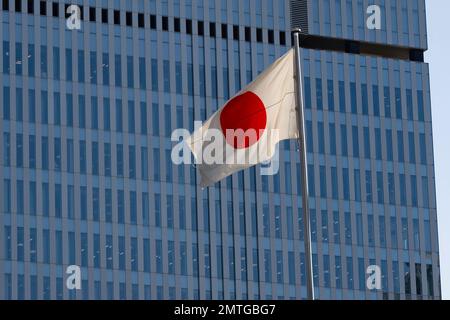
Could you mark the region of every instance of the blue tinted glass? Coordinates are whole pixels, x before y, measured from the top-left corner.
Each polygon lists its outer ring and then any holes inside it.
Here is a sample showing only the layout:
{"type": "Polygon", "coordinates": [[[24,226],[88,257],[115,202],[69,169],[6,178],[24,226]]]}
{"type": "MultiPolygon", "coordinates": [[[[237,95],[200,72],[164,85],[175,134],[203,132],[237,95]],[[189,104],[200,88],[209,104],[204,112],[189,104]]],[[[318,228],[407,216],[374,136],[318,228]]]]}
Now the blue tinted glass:
{"type": "Polygon", "coordinates": [[[371,157],[371,151],[370,136],[370,132],[368,127],[364,127],[363,131],[364,135],[364,156],[366,159],[370,159],[371,157]]]}
{"type": "Polygon", "coordinates": [[[347,132],[347,128],[345,124],[344,124],[342,125],[341,126],[341,150],[342,156],[348,156],[348,149],[347,132]]]}
{"type": "Polygon", "coordinates": [[[78,50],[77,56],[78,58],[78,81],[82,83],[84,83],[85,79],[85,64],[84,51],[82,50],[78,50]]]}
{"type": "Polygon", "coordinates": [[[28,121],[31,123],[35,123],[36,119],[36,114],[35,107],[36,103],[35,98],[35,91],[30,89],[28,92],[28,98],[29,102],[28,109],[28,121]]]}
{"type": "Polygon", "coordinates": [[[338,200],[339,196],[338,185],[338,180],[337,169],[336,167],[332,167],[331,169],[331,173],[332,191],[332,198],[336,200],[338,200]]]}
{"type": "Polygon", "coordinates": [[[336,128],[334,123],[330,123],[329,126],[329,136],[330,154],[332,155],[336,155],[336,128]]]}
{"type": "Polygon", "coordinates": [[[389,161],[393,161],[393,143],[392,130],[386,130],[386,142],[387,160],[389,161]]]}
{"type": "MultiPolygon", "coordinates": [[[[73,79],[73,65],[72,50],[67,48],[65,51],[65,57],[66,75],[66,80],[68,81],[72,81],[73,79]]],[[[34,49],[33,50],[34,52],[34,49]]]]}
{"type": "Polygon", "coordinates": [[[373,202],[372,183],[372,176],[371,171],[366,171],[365,173],[366,199],[367,202],[373,202]]]}
{"type": "Polygon", "coordinates": [[[3,73],[8,74],[10,73],[10,43],[7,41],[3,41],[3,49],[2,53],[3,67],[3,73]]]}
{"type": "Polygon", "coordinates": [[[46,91],[41,91],[41,123],[44,124],[48,124],[48,92],[46,91]]]}
{"type": "Polygon", "coordinates": [[[53,47],[53,78],[59,80],[60,78],[60,56],[60,48],[58,47],[53,47]]]}
{"type": "Polygon", "coordinates": [[[146,61],[144,57],[139,57],[139,88],[144,90],[147,88],[146,77],[146,61]]]}
{"type": "Polygon", "coordinates": [[[418,90],[417,92],[418,110],[418,120],[423,122],[424,120],[425,122],[425,117],[424,112],[425,114],[424,105],[424,101],[423,92],[422,90],[418,90]]]}
{"type": "Polygon", "coordinates": [[[92,142],[91,154],[92,158],[92,171],[91,169],[92,174],[97,175],[99,174],[99,149],[98,142],[92,142]]]}
{"type": "Polygon", "coordinates": [[[319,110],[323,110],[323,97],[322,80],[320,79],[316,79],[316,93],[317,109],[319,110]]]}
{"type": "Polygon", "coordinates": [[[160,135],[159,122],[159,105],[155,103],[153,104],[152,105],[152,120],[153,136],[158,136],[160,135]]]}
{"type": "Polygon", "coordinates": [[[413,174],[410,178],[411,194],[411,202],[414,207],[416,207],[418,204],[417,184],[417,177],[414,175],[413,174]]]}
{"type": "Polygon", "coordinates": [[[354,179],[355,197],[355,201],[360,202],[361,200],[361,183],[360,170],[356,169],[354,171],[354,179]]]}
{"type": "Polygon", "coordinates": [[[71,94],[67,94],[66,97],[66,125],[70,127],[74,126],[73,125],[73,97],[71,94]]]}
{"type": "Polygon", "coordinates": [[[91,100],[91,129],[97,130],[98,128],[98,101],[97,97],[92,97],[91,100]]]}
{"type": "Polygon", "coordinates": [[[134,101],[128,101],[128,114],[127,112],[128,120],[128,132],[131,133],[135,133],[135,106],[134,101]]]}
{"type": "Polygon", "coordinates": [[[110,83],[110,73],[109,58],[109,54],[107,53],[103,53],[102,56],[102,75],[103,81],[102,81],[104,85],[109,85],[110,83]]]}
{"type": "Polygon", "coordinates": [[[114,64],[115,70],[114,68],[115,74],[115,86],[120,87],[122,86],[122,67],[121,56],[117,54],[114,57],[114,64]]]}
{"type": "Polygon", "coordinates": [[[384,97],[385,113],[385,117],[390,118],[391,118],[391,106],[390,91],[389,87],[384,87],[384,97]]]}
{"type": "Polygon", "coordinates": [[[377,172],[377,195],[379,205],[384,203],[384,184],[383,173],[381,172],[377,172]]]}
{"type": "Polygon", "coordinates": [[[385,217],[383,216],[379,216],[379,222],[378,220],[379,230],[380,246],[384,248],[386,247],[386,230],[385,217]]]}
{"type": "Polygon", "coordinates": [[[343,168],[342,170],[343,188],[343,195],[345,200],[350,200],[350,191],[349,176],[349,172],[348,168],[343,168]]]}
{"type": "MultiPolygon", "coordinates": [[[[22,75],[23,71],[23,63],[22,58],[23,60],[22,53],[22,44],[20,43],[16,43],[15,46],[16,51],[16,55],[15,60],[16,70],[15,70],[17,75],[22,75]]],[[[56,69],[57,67],[59,71],[59,57],[58,55],[58,66],[55,66],[56,69]]],[[[59,79],[59,75],[58,73],[58,78],[54,77],[57,79],[59,79]]]]}
{"type": "Polygon", "coordinates": [[[353,275],[353,261],[352,257],[348,257],[346,258],[347,266],[347,288],[352,289],[354,288],[353,275]]]}
{"type": "Polygon", "coordinates": [[[330,111],[334,111],[335,107],[334,100],[334,87],[332,79],[327,81],[328,99],[328,110],[330,111]]]}
{"type": "Polygon", "coordinates": [[[116,121],[115,122],[115,130],[118,132],[122,132],[123,128],[123,115],[122,104],[122,100],[118,99],[116,99],[115,110],[115,117],[116,121]]]}
{"type": "Polygon", "coordinates": [[[314,139],[313,130],[313,125],[311,121],[307,121],[306,123],[307,145],[306,145],[308,153],[313,153],[314,151],[314,142],[313,137],[314,139]]]}
{"type": "Polygon", "coordinates": [[[320,195],[322,198],[326,198],[327,196],[327,191],[326,174],[326,167],[324,166],[320,166],[320,195]]]}
{"type": "Polygon", "coordinates": [[[345,90],[345,85],[344,81],[339,81],[339,108],[340,112],[345,113],[346,111],[346,107],[345,90]]]}
{"type": "Polygon", "coordinates": [[[395,205],[395,178],[394,174],[390,173],[388,175],[388,188],[389,198],[389,202],[391,205],[395,205]]]}
{"type": "Polygon", "coordinates": [[[382,160],[382,152],[381,131],[379,128],[375,128],[375,143],[376,159],[378,160],[382,160]]]}
{"type": "Polygon", "coordinates": [[[152,59],[151,62],[151,76],[152,86],[152,90],[156,92],[158,91],[158,60],[156,59],[152,59]]]}
{"type": "Polygon", "coordinates": [[[307,109],[311,109],[312,107],[311,88],[311,81],[309,77],[305,77],[304,82],[304,86],[305,94],[304,92],[305,100],[305,108],[307,109]]]}
{"type": "Polygon", "coordinates": [[[110,107],[110,99],[106,98],[104,98],[103,101],[103,128],[105,131],[109,131],[111,129],[110,118],[111,114],[110,107]]]}
{"type": "Polygon", "coordinates": [[[48,72],[47,53],[47,46],[45,46],[41,45],[40,50],[41,48],[40,59],[41,75],[43,78],[47,78],[48,76],[48,72]]]}
{"type": "Polygon", "coordinates": [[[56,92],[55,91],[53,98],[54,103],[53,104],[53,124],[58,125],[62,124],[61,123],[61,100],[60,93],[56,92]]]}
{"type": "Polygon", "coordinates": [[[352,126],[352,130],[353,146],[353,157],[358,157],[358,159],[360,155],[359,140],[359,134],[358,127],[356,126],[352,126]]]}
{"type": "Polygon", "coordinates": [[[401,91],[401,89],[399,88],[395,88],[395,96],[396,114],[396,118],[398,119],[402,119],[403,112],[402,111],[401,91]]]}
{"type": "Polygon", "coordinates": [[[10,120],[10,88],[8,87],[3,87],[3,120],[10,120]]]}
{"type": "Polygon", "coordinates": [[[318,133],[319,149],[319,153],[324,154],[325,154],[325,137],[324,126],[323,122],[319,122],[318,125],[318,133]]]}
{"type": "Polygon", "coordinates": [[[132,56],[128,56],[126,57],[127,69],[127,84],[128,88],[133,88],[134,86],[134,71],[133,62],[133,58],[132,56]]]}
{"type": "MultiPolygon", "coordinates": [[[[34,49],[34,44],[29,44],[28,47],[28,74],[30,77],[34,77],[35,75],[35,61],[36,59],[34,49]]],[[[4,68],[3,70],[5,70],[4,68]]]]}
{"type": "Polygon", "coordinates": [[[379,88],[377,85],[373,85],[372,89],[373,101],[373,112],[374,116],[378,117],[380,116],[380,112],[379,93],[379,88]]]}
{"type": "Polygon", "coordinates": [[[351,84],[350,82],[350,89],[351,107],[351,111],[353,114],[357,114],[358,112],[357,98],[356,91],[356,83],[352,82],[351,84]]]}
{"type": "Polygon", "coordinates": [[[415,164],[416,162],[415,143],[415,136],[414,132],[408,132],[409,150],[409,162],[415,164]]]}

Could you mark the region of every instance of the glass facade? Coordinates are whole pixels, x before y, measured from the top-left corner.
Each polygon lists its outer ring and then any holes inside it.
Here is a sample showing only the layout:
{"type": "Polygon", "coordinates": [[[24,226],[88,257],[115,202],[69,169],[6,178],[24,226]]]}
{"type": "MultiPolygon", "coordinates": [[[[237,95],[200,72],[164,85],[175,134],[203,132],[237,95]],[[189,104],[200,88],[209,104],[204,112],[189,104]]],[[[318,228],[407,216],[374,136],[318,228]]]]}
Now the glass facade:
{"type": "MultiPolygon", "coordinates": [[[[299,155],[296,140],[281,144],[280,173],[275,176],[260,176],[258,166],[236,174],[203,191],[198,185],[195,166],[173,166],[171,132],[179,127],[193,131],[194,119],[203,121],[290,47],[290,1],[260,0],[219,0],[137,1],[75,0],[71,2],[82,7],[81,31],[66,28],[66,5],[58,1],[2,1],[0,15],[1,74],[0,251],[0,299],[300,299],[306,297],[299,155]],[[81,290],[68,290],[65,285],[67,265],[81,266],[81,290]]],[[[310,203],[312,220],[314,277],[318,299],[436,299],[440,297],[436,209],[428,65],[423,63],[308,49],[302,49],[308,138],[310,203]],[[365,286],[367,266],[376,264],[382,269],[382,291],[369,291],[365,286]]],[[[424,0],[378,1],[388,13],[394,9],[404,15],[387,14],[381,31],[360,30],[366,16],[362,1],[324,0],[307,2],[311,33],[424,48],[426,43],[424,0]]]]}
{"type": "Polygon", "coordinates": [[[406,46],[404,47],[427,49],[426,17],[425,12],[425,0],[373,0],[369,1],[359,0],[321,0],[317,1],[309,0],[293,0],[293,2],[298,1],[308,1],[308,15],[309,21],[307,25],[310,34],[355,40],[365,41],[374,43],[406,46]],[[370,6],[378,5],[380,15],[381,29],[374,31],[366,27],[368,17],[375,12],[370,6]]]}

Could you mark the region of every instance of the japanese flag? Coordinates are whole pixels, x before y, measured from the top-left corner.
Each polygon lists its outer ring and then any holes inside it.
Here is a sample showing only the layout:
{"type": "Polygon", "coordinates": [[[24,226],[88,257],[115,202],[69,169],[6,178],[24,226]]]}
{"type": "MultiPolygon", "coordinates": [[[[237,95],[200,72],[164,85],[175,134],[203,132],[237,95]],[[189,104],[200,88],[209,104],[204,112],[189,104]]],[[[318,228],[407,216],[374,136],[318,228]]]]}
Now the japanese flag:
{"type": "Polygon", "coordinates": [[[298,130],[295,97],[294,60],[294,51],[292,48],[283,56],[277,60],[244,89],[231,99],[197,130],[186,141],[194,156],[202,179],[201,183],[203,187],[211,185],[236,172],[250,167],[262,162],[266,162],[272,159],[275,154],[277,144],[282,140],[298,138],[298,130]]]}

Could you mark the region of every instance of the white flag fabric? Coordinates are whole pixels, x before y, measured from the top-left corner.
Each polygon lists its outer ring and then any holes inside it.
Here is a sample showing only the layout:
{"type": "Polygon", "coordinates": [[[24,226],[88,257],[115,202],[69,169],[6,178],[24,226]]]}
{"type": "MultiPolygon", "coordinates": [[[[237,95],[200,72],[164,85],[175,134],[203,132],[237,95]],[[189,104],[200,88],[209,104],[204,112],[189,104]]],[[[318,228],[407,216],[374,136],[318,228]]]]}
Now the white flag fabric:
{"type": "Polygon", "coordinates": [[[201,176],[201,183],[203,187],[211,185],[236,172],[270,160],[274,156],[277,144],[282,140],[298,138],[298,129],[295,96],[294,61],[294,49],[290,49],[287,53],[272,64],[250,84],[231,99],[197,130],[186,141],[194,156],[201,176]]]}

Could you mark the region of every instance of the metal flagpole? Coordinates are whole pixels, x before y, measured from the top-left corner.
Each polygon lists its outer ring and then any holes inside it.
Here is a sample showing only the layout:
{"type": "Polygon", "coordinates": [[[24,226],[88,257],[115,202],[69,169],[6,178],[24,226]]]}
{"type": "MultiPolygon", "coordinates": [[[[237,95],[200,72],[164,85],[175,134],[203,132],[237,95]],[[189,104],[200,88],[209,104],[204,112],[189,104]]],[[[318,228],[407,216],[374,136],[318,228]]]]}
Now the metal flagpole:
{"type": "Polygon", "coordinates": [[[302,185],[302,200],[303,214],[304,230],[305,260],[305,265],[307,284],[307,294],[308,300],[314,300],[314,293],[313,270],[312,259],[311,236],[310,214],[308,200],[309,200],[308,179],[308,171],[307,158],[306,141],[305,118],[305,113],[303,101],[303,85],[301,67],[301,58],[300,37],[301,29],[297,28],[292,30],[294,38],[295,60],[296,95],[299,134],[300,154],[300,162],[302,173],[301,181],[302,185]]]}

